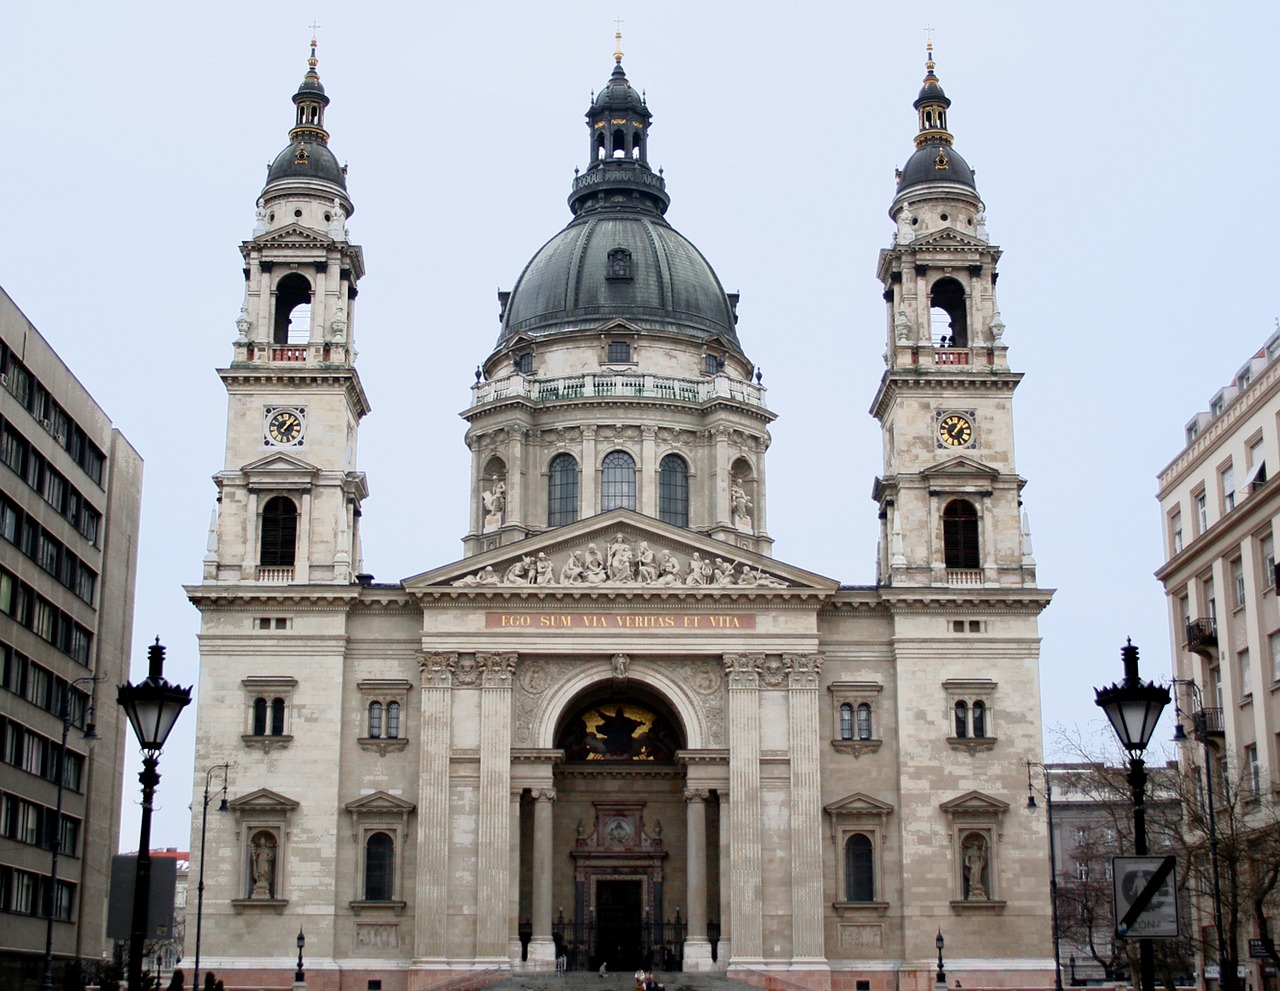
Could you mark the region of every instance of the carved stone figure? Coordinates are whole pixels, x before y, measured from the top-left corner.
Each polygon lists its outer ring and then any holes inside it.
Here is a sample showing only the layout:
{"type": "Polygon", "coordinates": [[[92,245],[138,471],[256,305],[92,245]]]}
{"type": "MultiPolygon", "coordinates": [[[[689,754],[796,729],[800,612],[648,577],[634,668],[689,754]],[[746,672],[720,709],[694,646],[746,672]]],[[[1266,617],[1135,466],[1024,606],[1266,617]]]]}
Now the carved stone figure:
{"type": "Polygon", "coordinates": [[[685,577],[685,584],[692,586],[704,584],[703,577],[702,560],[699,552],[694,552],[691,557],[688,571],[685,577]]]}
{"type": "Polygon", "coordinates": [[[997,310],[994,315],[990,325],[990,329],[993,340],[997,344],[1001,342],[1006,326],[1002,319],[999,311],[997,310]]]}
{"type": "Polygon", "coordinates": [[[648,584],[654,582],[658,577],[658,568],[655,555],[646,542],[642,541],[638,544],[636,553],[637,561],[637,580],[642,584],[648,584]]]}
{"type": "Polygon", "coordinates": [[[898,217],[898,244],[905,244],[910,243],[914,236],[914,229],[912,223],[913,217],[908,207],[905,204],[898,217]]]}
{"type": "Polygon", "coordinates": [[[482,491],[481,496],[486,513],[490,515],[501,515],[505,509],[505,482],[499,479],[492,486],[489,490],[482,491]]]}
{"type": "Polygon", "coordinates": [[[503,584],[528,584],[533,580],[535,559],[529,556],[522,556],[509,567],[503,577],[503,584]]]}
{"type": "Polygon", "coordinates": [[[247,340],[249,331],[252,327],[252,321],[249,315],[247,308],[242,306],[239,314],[235,322],[238,333],[237,342],[243,342],[247,340]]]}
{"type": "Polygon", "coordinates": [[[622,653],[617,653],[612,656],[611,663],[614,678],[623,679],[627,678],[627,669],[629,661],[629,655],[622,653]]]}
{"type": "Polygon", "coordinates": [[[989,241],[989,234],[986,225],[986,221],[985,210],[980,209],[975,217],[976,229],[976,236],[983,241],[989,241]]]}
{"type": "Polygon", "coordinates": [[[975,901],[984,901],[988,899],[984,878],[984,872],[988,858],[985,838],[978,833],[970,833],[965,840],[963,850],[963,869],[967,883],[966,900],[975,901]]]}
{"type": "Polygon", "coordinates": [[[731,490],[731,498],[733,515],[736,517],[749,517],[752,502],[744,489],[739,483],[733,482],[731,490]]]}
{"type": "Polygon", "coordinates": [[[662,553],[660,572],[654,584],[662,586],[679,585],[681,582],[679,561],[672,553],[664,549],[662,553]]]}
{"type": "Polygon", "coordinates": [[[274,897],[274,885],[276,850],[274,839],[269,833],[261,832],[254,836],[251,858],[252,879],[253,883],[251,897],[264,899],[274,897]]]}
{"type": "Polygon", "coordinates": [[[618,582],[629,582],[633,580],[632,567],[632,550],[630,545],[622,535],[618,534],[610,544],[608,550],[609,555],[608,576],[611,581],[618,582]]]}
{"type": "Polygon", "coordinates": [[[910,320],[905,309],[903,308],[898,311],[895,323],[895,329],[896,343],[900,345],[905,345],[909,343],[911,324],[910,320]]]}
{"type": "Polygon", "coordinates": [[[539,552],[535,564],[534,579],[534,583],[541,585],[551,584],[554,580],[554,568],[553,563],[549,557],[543,552],[539,552]]]}
{"type": "Polygon", "coordinates": [[[583,559],[583,565],[586,581],[593,584],[603,583],[607,577],[604,561],[595,544],[591,543],[584,554],[583,559]]]}
{"type": "Polygon", "coordinates": [[[579,552],[573,551],[569,555],[560,572],[560,584],[575,584],[582,583],[585,579],[585,573],[580,558],[579,552]]]}
{"type": "Polygon", "coordinates": [[[255,222],[253,230],[253,236],[257,237],[266,232],[267,226],[267,212],[263,200],[258,199],[255,214],[255,222]]]}

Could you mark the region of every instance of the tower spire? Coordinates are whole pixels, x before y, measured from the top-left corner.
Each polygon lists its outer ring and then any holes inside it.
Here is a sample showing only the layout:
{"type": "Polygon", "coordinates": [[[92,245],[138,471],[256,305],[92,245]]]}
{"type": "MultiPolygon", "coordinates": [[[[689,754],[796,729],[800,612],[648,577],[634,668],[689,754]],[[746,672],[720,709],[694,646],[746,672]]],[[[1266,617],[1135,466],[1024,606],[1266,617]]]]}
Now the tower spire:
{"type": "Polygon", "coordinates": [[[308,67],[303,80],[293,98],[297,111],[295,124],[290,131],[290,141],[311,140],[326,145],[329,136],[323,125],[324,110],[330,102],[320,81],[317,69],[317,41],[314,32],[320,25],[313,23],[308,67]]]}
{"type": "Polygon", "coordinates": [[[946,112],[951,102],[943,91],[935,71],[936,67],[932,38],[927,41],[926,50],[925,74],[920,92],[913,105],[919,113],[919,132],[915,139],[917,149],[929,144],[952,146],[953,138],[947,129],[946,112]]]}
{"type": "Polygon", "coordinates": [[[621,40],[622,36],[621,29],[622,18],[619,16],[615,21],[616,28],[615,37],[615,49],[614,54],[615,62],[620,65],[623,58],[623,53],[621,45],[621,40]]]}

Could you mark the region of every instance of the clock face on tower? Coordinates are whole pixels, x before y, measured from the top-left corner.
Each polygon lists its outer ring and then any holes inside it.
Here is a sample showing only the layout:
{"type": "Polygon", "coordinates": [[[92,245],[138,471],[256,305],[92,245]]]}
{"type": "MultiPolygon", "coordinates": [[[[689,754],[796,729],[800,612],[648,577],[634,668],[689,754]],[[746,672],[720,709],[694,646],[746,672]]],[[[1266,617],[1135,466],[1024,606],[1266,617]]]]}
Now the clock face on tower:
{"type": "Polygon", "coordinates": [[[299,444],[303,437],[305,421],[305,411],[299,408],[277,408],[267,410],[267,415],[265,431],[267,444],[281,446],[291,446],[299,444]]]}
{"type": "Polygon", "coordinates": [[[973,437],[973,426],[971,420],[965,415],[958,413],[948,413],[941,416],[938,422],[938,433],[939,441],[944,445],[952,447],[960,447],[969,444],[973,437]]]}

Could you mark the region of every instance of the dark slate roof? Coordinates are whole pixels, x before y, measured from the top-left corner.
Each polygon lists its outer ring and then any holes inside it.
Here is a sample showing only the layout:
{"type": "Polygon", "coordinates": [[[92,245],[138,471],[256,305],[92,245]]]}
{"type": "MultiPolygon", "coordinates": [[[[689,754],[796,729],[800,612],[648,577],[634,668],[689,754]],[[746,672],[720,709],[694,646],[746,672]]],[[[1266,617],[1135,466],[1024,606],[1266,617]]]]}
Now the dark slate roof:
{"type": "Polygon", "coordinates": [[[318,179],[330,182],[346,190],[345,178],[335,156],[325,144],[309,139],[294,140],[276,156],[269,169],[266,185],[285,180],[299,178],[318,179]],[[307,161],[301,164],[295,160],[300,146],[307,151],[307,161]]]}
{"type": "Polygon", "coordinates": [[[977,190],[972,169],[952,147],[937,143],[928,143],[914,152],[902,170],[902,176],[898,184],[898,193],[909,187],[928,183],[945,182],[957,183],[977,190]],[[939,168],[937,162],[940,154],[946,157],[946,167],[939,168]]]}
{"type": "Polygon", "coordinates": [[[498,348],[515,335],[541,336],[563,331],[592,328],[611,318],[623,318],[643,329],[666,330],[701,339],[721,334],[731,346],[738,347],[733,309],[716,274],[699,250],[658,215],[632,210],[612,210],[579,216],[535,253],[513,289],[505,312],[498,348]],[[620,247],[631,253],[631,278],[609,278],[609,253],[620,247]]]}

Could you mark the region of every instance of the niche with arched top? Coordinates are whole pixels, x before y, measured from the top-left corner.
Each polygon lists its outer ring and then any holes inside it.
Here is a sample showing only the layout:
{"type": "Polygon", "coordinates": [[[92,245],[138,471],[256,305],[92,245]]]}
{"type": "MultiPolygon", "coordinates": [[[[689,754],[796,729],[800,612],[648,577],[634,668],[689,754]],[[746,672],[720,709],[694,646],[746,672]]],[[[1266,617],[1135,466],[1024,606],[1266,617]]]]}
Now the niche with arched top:
{"type": "Polygon", "coordinates": [[[731,464],[731,488],[730,492],[731,512],[734,517],[750,518],[754,515],[757,496],[753,468],[746,458],[739,457],[731,464]]]}
{"type": "Polygon", "coordinates": [[[964,287],[955,278],[945,277],[934,283],[930,295],[930,308],[931,336],[935,345],[954,347],[969,347],[967,319],[967,302],[964,287]]]}
{"type": "Polygon", "coordinates": [[[304,276],[294,271],[281,278],[276,287],[276,301],[272,340],[276,345],[305,344],[310,340],[311,309],[312,293],[310,284],[304,276]]]}
{"type": "Polygon", "coordinates": [[[637,762],[673,764],[683,744],[676,721],[664,711],[665,707],[648,699],[630,695],[623,699],[598,700],[575,710],[562,724],[557,739],[557,746],[563,750],[565,762],[637,762]]]}

